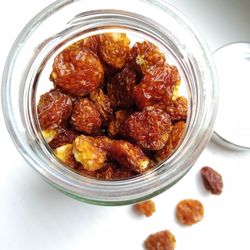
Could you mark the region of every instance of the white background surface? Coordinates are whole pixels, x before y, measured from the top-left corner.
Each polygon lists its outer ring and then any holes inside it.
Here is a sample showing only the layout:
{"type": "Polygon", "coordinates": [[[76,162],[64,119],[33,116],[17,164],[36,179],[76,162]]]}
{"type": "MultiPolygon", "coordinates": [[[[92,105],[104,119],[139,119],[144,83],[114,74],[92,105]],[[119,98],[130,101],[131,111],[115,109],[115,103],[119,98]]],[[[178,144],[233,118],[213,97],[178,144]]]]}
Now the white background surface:
{"type": "MultiPolygon", "coordinates": [[[[47,185],[24,161],[14,147],[8,135],[3,121],[2,114],[0,114],[0,128],[1,134],[0,147],[1,151],[0,194],[0,250],[96,250],[101,249],[118,250],[133,250],[142,249],[142,242],[149,234],[159,230],[168,229],[175,234],[177,241],[176,250],[250,250],[249,236],[250,214],[250,152],[235,152],[226,150],[210,143],[190,172],[178,183],[171,189],[155,198],[157,212],[150,218],[138,217],[132,211],[131,206],[117,207],[100,207],[81,203],[65,196],[47,185]],[[191,227],[183,227],[176,222],[174,215],[174,209],[177,202],[185,198],[195,198],[201,200],[205,207],[205,216],[203,221],[191,227]],[[223,175],[225,186],[223,194],[217,197],[208,194],[201,185],[198,170],[205,165],[211,165],[223,175]]],[[[207,41],[212,51],[228,43],[239,41],[250,41],[250,0],[229,0],[225,1],[217,0],[204,1],[198,0],[169,0],[187,16],[198,28],[207,41]]],[[[0,2],[0,23],[1,27],[0,68],[1,73],[8,51],[16,36],[27,22],[40,10],[53,1],[47,0],[39,1],[23,0],[9,0],[0,2]]]]}

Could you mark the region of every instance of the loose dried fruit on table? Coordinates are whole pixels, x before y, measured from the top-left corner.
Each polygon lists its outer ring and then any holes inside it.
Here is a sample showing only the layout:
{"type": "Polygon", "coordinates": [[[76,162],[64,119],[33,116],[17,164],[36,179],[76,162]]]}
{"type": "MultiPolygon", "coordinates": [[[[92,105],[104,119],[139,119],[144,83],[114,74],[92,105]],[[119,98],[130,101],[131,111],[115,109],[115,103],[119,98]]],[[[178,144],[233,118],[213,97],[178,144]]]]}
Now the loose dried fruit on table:
{"type": "Polygon", "coordinates": [[[169,230],[166,230],[158,232],[150,235],[145,241],[145,246],[146,250],[173,250],[175,249],[176,241],[175,237],[169,230]]]}
{"type": "Polygon", "coordinates": [[[137,65],[143,74],[146,74],[148,70],[152,69],[153,68],[159,67],[164,65],[166,59],[164,54],[160,52],[159,48],[153,44],[147,41],[142,41],[144,42],[137,42],[132,48],[130,52],[129,59],[129,61],[132,61],[134,65],[137,65]]]}
{"type": "Polygon", "coordinates": [[[140,84],[135,86],[133,91],[133,95],[135,102],[139,109],[143,109],[145,107],[149,106],[153,106],[158,107],[164,109],[172,101],[173,97],[174,90],[176,86],[180,84],[180,78],[178,70],[175,66],[165,65],[167,66],[159,67],[145,74],[140,84]]]}
{"type": "Polygon", "coordinates": [[[99,89],[92,91],[90,95],[90,99],[94,102],[98,110],[102,117],[103,121],[107,122],[108,121],[112,119],[113,114],[113,110],[111,104],[111,102],[108,96],[103,93],[102,89],[99,89]]]}
{"type": "Polygon", "coordinates": [[[169,104],[166,107],[166,111],[171,117],[172,121],[185,120],[187,119],[188,103],[186,98],[182,96],[179,96],[169,104]]]}
{"type": "Polygon", "coordinates": [[[135,204],[134,207],[136,211],[140,213],[145,215],[147,217],[153,216],[152,215],[156,210],[155,203],[151,200],[146,200],[146,201],[139,203],[135,204]]]}
{"type": "Polygon", "coordinates": [[[72,103],[70,97],[62,93],[58,90],[51,90],[51,91],[44,94],[40,96],[40,99],[37,107],[38,117],[42,130],[50,129],[54,129],[58,127],[62,124],[66,123],[72,111],[72,103]]]}
{"type": "Polygon", "coordinates": [[[100,35],[99,54],[100,58],[106,63],[115,68],[120,69],[125,65],[130,49],[129,44],[130,46],[130,41],[126,35],[125,33],[105,33],[100,35]]]}
{"type": "Polygon", "coordinates": [[[126,67],[120,72],[113,77],[108,81],[107,86],[108,95],[111,101],[112,105],[115,109],[123,109],[129,108],[132,106],[134,102],[132,96],[133,91],[136,81],[136,76],[135,72],[126,67]]]}
{"type": "Polygon", "coordinates": [[[168,140],[169,135],[171,126],[171,120],[169,115],[164,111],[160,109],[156,109],[149,107],[141,112],[136,112],[131,115],[126,121],[126,125],[127,131],[129,136],[135,140],[135,142],[142,146],[143,148],[151,150],[158,150],[164,147],[164,146],[168,140]]]}
{"type": "Polygon", "coordinates": [[[220,174],[210,167],[203,167],[200,172],[205,188],[213,194],[218,195],[222,193],[223,187],[223,182],[222,177],[220,174]]]}
{"type": "Polygon", "coordinates": [[[159,162],[165,159],[170,156],[171,152],[172,153],[179,143],[185,130],[185,122],[181,121],[179,122],[178,122],[172,126],[168,141],[167,142],[166,144],[161,150],[157,151],[155,157],[157,160],[159,162]]]}
{"type": "Polygon", "coordinates": [[[89,135],[96,134],[99,130],[101,126],[102,122],[101,116],[95,104],[91,101],[86,98],[83,98],[78,100],[74,106],[72,114],[70,121],[73,127],[77,130],[85,133],[89,135]]]}
{"type": "Polygon", "coordinates": [[[112,141],[110,152],[111,157],[116,161],[122,166],[126,168],[132,169],[134,171],[140,173],[142,173],[146,171],[150,164],[150,162],[149,158],[145,156],[141,149],[137,146],[130,143],[122,140],[112,141]]]}
{"type": "Polygon", "coordinates": [[[103,80],[104,74],[103,68],[101,63],[97,55],[88,49],[84,48],[71,47],[62,51],[54,60],[53,69],[50,78],[50,80],[54,82],[55,86],[61,89],[66,92],[76,96],[86,96],[92,91],[98,88],[101,84],[103,80]]]}
{"type": "Polygon", "coordinates": [[[179,222],[186,225],[191,225],[196,223],[202,220],[204,215],[204,208],[201,202],[197,200],[189,199],[185,199],[187,200],[183,200],[178,203],[176,209],[176,216],[179,222]]]}

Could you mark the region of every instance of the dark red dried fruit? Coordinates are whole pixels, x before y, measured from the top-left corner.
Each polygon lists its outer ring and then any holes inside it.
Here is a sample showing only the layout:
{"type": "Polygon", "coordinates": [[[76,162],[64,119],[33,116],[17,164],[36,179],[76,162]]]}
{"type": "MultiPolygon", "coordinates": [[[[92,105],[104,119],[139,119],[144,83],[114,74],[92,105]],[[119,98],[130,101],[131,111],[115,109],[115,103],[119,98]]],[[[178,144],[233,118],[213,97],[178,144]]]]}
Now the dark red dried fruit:
{"type": "Polygon", "coordinates": [[[135,140],[135,142],[142,146],[143,148],[151,150],[158,150],[164,147],[168,139],[170,131],[171,125],[171,120],[169,115],[164,111],[160,109],[156,109],[149,107],[141,112],[136,112],[131,115],[126,121],[126,126],[128,135],[135,140]]]}
{"type": "Polygon", "coordinates": [[[219,195],[222,193],[223,187],[223,182],[222,177],[220,174],[210,167],[203,167],[200,172],[205,188],[213,194],[218,195],[219,195]]]}
{"type": "Polygon", "coordinates": [[[54,82],[55,86],[61,89],[66,92],[76,96],[85,96],[100,86],[103,80],[104,74],[103,68],[101,63],[97,55],[88,49],[84,48],[71,47],[70,49],[65,49],[54,59],[53,70],[49,79],[54,82]]]}
{"type": "Polygon", "coordinates": [[[187,108],[188,103],[186,98],[182,96],[179,96],[169,104],[167,105],[165,110],[171,117],[172,121],[185,120],[187,119],[187,115],[188,107],[187,108]]]}
{"type": "Polygon", "coordinates": [[[40,96],[40,99],[37,107],[38,117],[42,130],[49,129],[54,129],[65,123],[71,114],[72,110],[72,103],[70,97],[64,94],[57,90],[53,90],[51,91],[46,93],[40,96]]]}
{"type": "Polygon", "coordinates": [[[169,230],[166,230],[158,232],[150,235],[145,241],[145,246],[146,250],[173,250],[175,249],[176,241],[175,237],[169,230]]]}
{"type": "Polygon", "coordinates": [[[153,216],[152,215],[156,210],[155,203],[151,200],[146,200],[146,201],[139,203],[138,203],[134,205],[134,209],[139,213],[143,214],[147,217],[153,216]]]}
{"type": "Polygon", "coordinates": [[[101,126],[102,122],[101,116],[95,104],[91,101],[86,98],[83,98],[78,100],[74,106],[72,114],[70,121],[73,127],[77,130],[85,133],[89,135],[96,134],[99,130],[101,126]]]}
{"type": "Polygon", "coordinates": [[[130,46],[129,48],[130,42],[130,41],[126,35],[125,33],[105,33],[100,35],[99,55],[102,60],[106,63],[115,68],[120,69],[124,66],[127,60],[127,58],[129,54],[130,46]]]}
{"type": "Polygon", "coordinates": [[[127,168],[139,173],[142,173],[146,171],[150,164],[150,162],[149,158],[147,158],[139,147],[130,143],[126,141],[120,140],[113,141],[111,145],[110,152],[111,157],[119,163],[122,167],[127,168]]]}
{"type": "Polygon", "coordinates": [[[121,72],[117,74],[108,81],[107,86],[108,95],[111,101],[113,107],[116,109],[130,108],[133,104],[133,99],[132,95],[134,87],[136,83],[136,73],[128,68],[124,68],[121,72]]]}
{"type": "Polygon", "coordinates": [[[80,48],[86,48],[90,50],[96,54],[98,53],[99,39],[99,35],[93,35],[95,36],[90,36],[80,40],[74,43],[65,49],[80,48]]]}

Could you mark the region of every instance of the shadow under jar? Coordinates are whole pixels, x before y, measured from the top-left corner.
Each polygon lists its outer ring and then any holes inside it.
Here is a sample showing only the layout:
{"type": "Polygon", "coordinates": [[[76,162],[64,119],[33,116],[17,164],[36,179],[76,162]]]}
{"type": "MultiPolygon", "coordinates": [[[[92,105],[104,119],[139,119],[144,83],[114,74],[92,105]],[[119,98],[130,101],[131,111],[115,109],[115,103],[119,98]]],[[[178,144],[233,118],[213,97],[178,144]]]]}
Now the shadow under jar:
{"type": "Polygon", "coordinates": [[[120,205],[133,203],[150,198],[168,189],[184,176],[192,166],[209,141],[212,134],[217,107],[217,86],[211,56],[204,43],[195,30],[181,14],[163,0],[151,1],[147,0],[117,1],[92,0],[87,4],[83,1],[58,1],[52,4],[42,11],[31,20],[19,35],[10,52],[4,70],[2,86],[2,105],[7,128],[18,150],[32,167],[51,185],[68,195],[79,200],[100,205],[120,205]],[[54,57],[73,42],[83,38],[105,32],[120,32],[125,33],[137,41],[147,40],[156,45],[166,55],[167,61],[178,68],[181,78],[181,85],[188,99],[188,116],[185,134],[173,154],[150,171],[132,178],[121,180],[102,180],[81,176],[67,168],[57,159],[48,145],[43,138],[37,117],[36,105],[41,94],[49,90],[52,86],[48,79],[52,66],[54,57]]]}

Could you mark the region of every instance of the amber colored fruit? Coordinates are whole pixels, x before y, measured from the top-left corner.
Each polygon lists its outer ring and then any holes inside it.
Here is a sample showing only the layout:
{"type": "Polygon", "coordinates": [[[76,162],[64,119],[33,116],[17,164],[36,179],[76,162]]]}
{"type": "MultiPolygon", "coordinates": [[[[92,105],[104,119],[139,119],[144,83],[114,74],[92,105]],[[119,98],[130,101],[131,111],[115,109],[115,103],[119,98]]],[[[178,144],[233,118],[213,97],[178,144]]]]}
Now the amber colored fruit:
{"type": "Polygon", "coordinates": [[[45,129],[47,130],[42,130],[42,133],[43,137],[47,143],[50,143],[58,134],[58,129],[45,129]]]}
{"type": "Polygon", "coordinates": [[[86,98],[82,98],[77,101],[73,108],[72,116],[71,117],[70,121],[73,127],[77,130],[85,133],[89,135],[96,134],[99,130],[101,126],[102,122],[101,116],[95,104],[91,101],[86,98]]]}
{"type": "Polygon", "coordinates": [[[204,208],[201,202],[197,200],[191,199],[187,199],[179,202],[176,207],[176,216],[179,222],[185,225],[192,225],[202,220],[204,215],[204,208]]]}
{"type": "Polygon", "coordinates": [[[128,142],[123,140],[112,141],[114,142],[111,144],[110,153],[111,157],[116,161],[123,167],[127,168],[139,173],[142,173],[146,171],[150,164],[150,162],[149,158],[145,156],[143,152],[139,147],[128,142]]]}
{"type": "Polygon", "coordinates": [[[178,122],[172,126],[171,131],[169,135],[169,138],[166,144],[161,150],[157,151],[155,157],[157,160],[159,162],[167,158],[175,149],[179,143],[185,130],[185,122],[181,121],[179,122],[178,122]]]}
{"type": "Polygon", "coordinates": [[[103,68],[101,63],[97,55],[90,50],[85,48],[71,47],[71,48],[63,50],[60,54],[55,57],[52,72],[50,76],[50,80],[54,82],[55,86],[70,94],[77,96],[86,96],[92,91],[98,88],[101,84],[103,80],[104,74],[103,68]]]}
{"type": "Polygon", "coordinates": [[[144,242],[146,250],[173,250],[175,249],[176,241],[175,237],[169,230],[165,230],[163,231],[157,232],[153,234],[150,235],[144,242]]]}
{"type": "Polygon", "coordinates": [[[126,35],[125,33],[105,33],[100,35],[99,54],[101,60],[113,67],[119,69],[123,68],[127,60],[127,58],[129,54],[130,49],[129,44],[130,46],[130,41],[126,35]]]}
{"type": "Polygon", "coordinates": [[[71,114],[72,110],[72,103],[70,97],[65,94],[62,93],[58,90],[51,90],[51,91],[44,94],[40,96],[40,99],[37,107],[38,117],[42,130],[50,129],[54,129],[65,123],[71,114]]]}
{"type": "Polygon", "coordinates": [[[108,96],[104,94],[102,89],[97,89],[93,91],[92,91],[90,95],[90,99],[95,103],[97,109],[101,115],[102,118],[104,122],[106,122],[112,119],[113,113],[113,109],[111,105],[111,102],[108,96]]]}
{"type": "Polygon", "coordinates": [[[138,203],[134,205],[134,209],[139,213],[143,214],[147,217],[153,216],[152,215],[156,210],[155,203],[151,200],[146,200],[146,201],[139,203],[138,203]]]}
{"type": "Polygon", "coordinates": [[[143,78],[140,84],[135,86],[133,92],[133,97],[138,108],[141,109],[148,106],[153,106],[157,107],[162,108],[166,107],[173,99],[173,93],[176,86],[180,84],[180,78],[177,67],[173,66],[165,65],[167,66],[159,67],[146,73],[143,78]]]}
{"type": "Polygon", "coordinates": [[[166,60],[164,54],[160,52],[159,48],[153,44],[147,41],[142,41],[144,42],[137,42],[132,48],[130,52],[129,59],[129,61],[131,61],[138,66],[143,74],[146,74],[148,70],[158,67],[163,66],[166,60]]]}
{"type": "Polygon", "coordinates": [[[129,116],[129,117],[126,121],[126,126],[128,135],[137,143],[146,149],[153,150],[159,150],[164,147],[164,146],[168,140],[169,135],[171,126],[172,125],[170,117],[166,112],[160,109],[154,109],[153,107],[149,107],[141,112],[136,112],[129,116]]]}
{"type": "Polygon", "coordinates": [[[216,171],[210,167],[206,166],[207,167],[203,167],[200,172],[205,188],[213,194],[218,195],[219,195],[222,193],[223,187],[223,183],[222,176],[216,171]]]}
{"type": "Polygon", "coordinates": [[[186,98],[182,96],[179,96],[169,104],[166,106],[165,110],[171,117],[172,121],[185,120],[187,119],[188,103],[186,98]]]}
{"type": "Polygon", "coordinates": [[[132,95],[134,87],[136,83],[136,73],[128,68],[124,68],[124,69],[113,77],[108,81],[107,86],[108,95],[111,101],[113,107],[116,109],[130,108],[133,104],[134,103],[132,95]]]}

